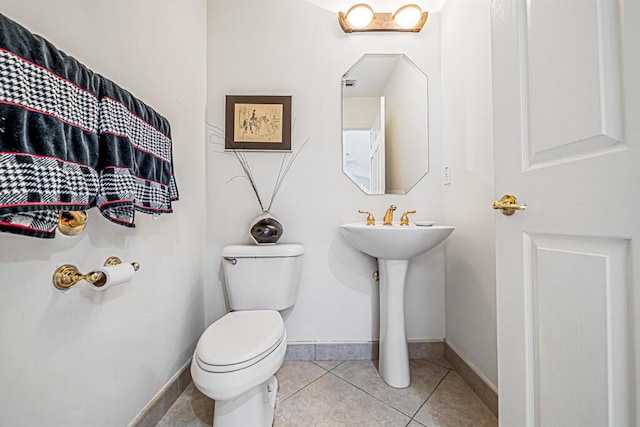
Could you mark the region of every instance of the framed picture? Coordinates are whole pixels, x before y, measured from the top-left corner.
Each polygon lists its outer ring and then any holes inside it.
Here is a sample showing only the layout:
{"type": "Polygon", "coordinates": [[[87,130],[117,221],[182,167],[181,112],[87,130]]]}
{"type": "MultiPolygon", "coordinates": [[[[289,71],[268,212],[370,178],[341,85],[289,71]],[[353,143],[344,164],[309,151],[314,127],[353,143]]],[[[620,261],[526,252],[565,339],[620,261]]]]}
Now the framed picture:
{"type": "Polygon", "coordinates": [[[225,136],[225,149],[255,150],[270,151],[291,151],[291,96],[246,96],[226,95],[225,136]]]}

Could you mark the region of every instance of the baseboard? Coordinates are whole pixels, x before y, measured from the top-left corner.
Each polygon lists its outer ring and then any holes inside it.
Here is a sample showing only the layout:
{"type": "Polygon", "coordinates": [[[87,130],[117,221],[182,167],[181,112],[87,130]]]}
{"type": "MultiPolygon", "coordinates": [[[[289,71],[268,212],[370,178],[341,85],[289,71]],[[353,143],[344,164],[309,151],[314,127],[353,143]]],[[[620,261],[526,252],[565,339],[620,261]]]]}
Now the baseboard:
{"type": "MultiPolygon", "coordinates": [[[[378,358],[379,350],[379,343],[376,341],[368,342],[292,342],[288,343],[285,360],[370,360],[378,358]]],[[[445,346],[443,340],[426,340],[424,341],[410,341],[408,344],[409,358],[413,359],[434,358],[432,359],[444,358],[445,354],[445,346]]]]}
{"type": "Polygon", "coordinates": [[[186,388],[192,381],[190,368],[191,364],[190,359],[165,385],[156,395],[140,412],[130,423],[128,427],[152,427],[156,425],[186,388]]]}
{"type": "Polygon", "coordinates": [[[444,357],[452,366],[453,368],[471,388],[493,413],[497,418],[498,414],[498,396],[496,388],[488,380],[484,375],[477,370],[469,360],[465,357],[453,346],[449,342],[445,342],[444,357]]]}

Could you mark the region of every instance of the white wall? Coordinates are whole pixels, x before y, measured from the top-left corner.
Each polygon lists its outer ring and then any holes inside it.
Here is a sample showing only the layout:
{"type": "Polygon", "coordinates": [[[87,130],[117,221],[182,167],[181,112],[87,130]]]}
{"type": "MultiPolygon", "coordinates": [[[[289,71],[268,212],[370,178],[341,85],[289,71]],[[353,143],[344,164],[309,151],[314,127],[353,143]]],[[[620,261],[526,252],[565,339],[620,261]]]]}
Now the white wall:
{"type": "MultiPolygon", "coordinates": [[[[207,119],[213,125],[224,127],[224,97],[228,94],[292,94],[295,124],[293,148],[297,151],[308,136],[310,141],[291,169],[271,211],[285,226],[284,242],[301,242],[305,247],[304,269],[298,301],[287,322],[289,341],[366,341],[378,339],[378,287],[371,277],[376,268],[374,260],[350,247],[339,235],[338,224],[366,220],[355,212],[359,209],[371,210],[380,221],[388,205],[397,204],[399,211],[417,209],[416,219],[432,219],[442,223],[442,189],[439,173],[430,173],[407,195],[367,196],[341,172],[341,77],[364,53],[406,53],[430,78],[431,134],[430,160],[434,170],[440,170],[441,148],[439,105],[440,66],[439,13],[431,13],[424,29],[418,34],[345,34],[339,27],[336,14],[309,2],[262,0],[209,0],[209,53],[207,119]]],[[[209,226],[207,240],[207,322],[211,323],[226,311],[219,259],[222,245],[249,241],[248,228],[250,221],[261,212],[244,179],[227,180],[242,173],[234,159],[219,153],[221,147],[210,142],[207,146],[207,206],[209,226]]],[[[409,339],[442,339],[444,335],[444,263],[442,246],[411,264],[407,290],[407,331],[409,339]]],[[[273,153],[250,153],[249,159],[264,197],[268,199],[281,157],[273,153]]]]}
{"type": "Polygon", "coordinates": [[[473,367],[493,385],[497,385],[496,314],[495,291],[495,214],[490,207],[493,200],[493,145],[492,120],[490,0],[448,0],[442,10],[442,102],[444,162],[450,164],[452,183],[444,188],[444,221],[456,226],[455,239],[450,239],[446,252],[446,339],[473,367]]]}
{"type": "Polygon", "coordinates": [[[127,229],[108,222],[94,209],[89,212],[89,224],[84,234],[74,238],[59,237],[50,241],[0,233],[0,426],[126,426],[190,357],[204,324],[201,266],[204,232],[204,135],[206,31],[206,2],[202,0],[113,0],[106,2],[75,0],[0,0],[1,12],[44,37],[97,72],[115,81],[167,117],[172,125],[175,165],[181,200],[174,204],[175,213],[153,220],[149,215],[137,214],[137,229],[127,229]],[[54,289],[50,280],[56,267],[67,262],[78,266],[82,273],[99,266],[111,255],[140,262],[141,268],[130,283],[98,294],[81,284],[65,293],[54,289]]]}

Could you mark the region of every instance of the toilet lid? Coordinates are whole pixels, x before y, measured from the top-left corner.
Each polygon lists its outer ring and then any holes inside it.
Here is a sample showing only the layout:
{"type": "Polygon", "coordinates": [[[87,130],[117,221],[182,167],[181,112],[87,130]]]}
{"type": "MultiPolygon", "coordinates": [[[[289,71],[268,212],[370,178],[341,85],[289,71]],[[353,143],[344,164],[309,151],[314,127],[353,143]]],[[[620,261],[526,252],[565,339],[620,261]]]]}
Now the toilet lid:
{"type": "Polygon", "coordinates": [[[197,344],[196,353],[198,360],[206,370],[214,372],[225,372],[243,368],[252,365],[268,355],[282,342],[285,332],[284,323],[279,313],[273,310],[253,310],[249,311],[235,311],[227,314],[207,328],[197,344]]]}

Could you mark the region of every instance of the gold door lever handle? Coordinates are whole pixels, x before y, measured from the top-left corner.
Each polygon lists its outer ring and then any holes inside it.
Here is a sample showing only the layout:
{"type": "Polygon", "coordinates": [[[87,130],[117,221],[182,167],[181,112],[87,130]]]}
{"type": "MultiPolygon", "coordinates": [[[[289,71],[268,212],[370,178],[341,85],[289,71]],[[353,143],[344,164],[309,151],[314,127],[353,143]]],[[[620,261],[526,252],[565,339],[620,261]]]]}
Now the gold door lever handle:
{"type": "Polygon", "coordinates": [[[518,204],[515,196],[511,194],[505,194],[500,201],[494,201],[492,207],[496,210],[501,210],[502,214],[509,216],[514,214],[517,210],[526,210],[527,206],[526,204],[518,204]]]}

